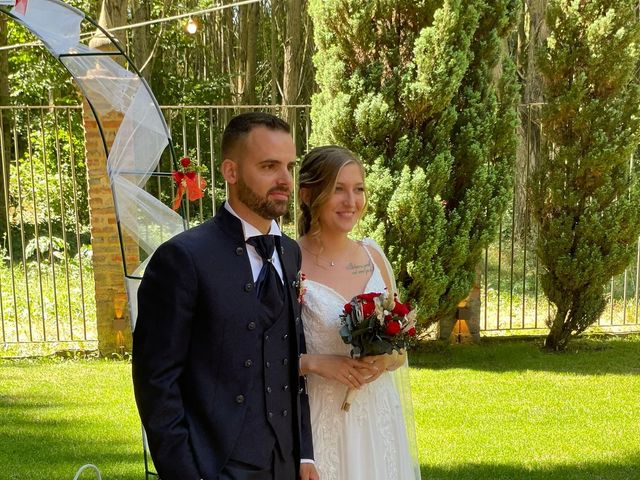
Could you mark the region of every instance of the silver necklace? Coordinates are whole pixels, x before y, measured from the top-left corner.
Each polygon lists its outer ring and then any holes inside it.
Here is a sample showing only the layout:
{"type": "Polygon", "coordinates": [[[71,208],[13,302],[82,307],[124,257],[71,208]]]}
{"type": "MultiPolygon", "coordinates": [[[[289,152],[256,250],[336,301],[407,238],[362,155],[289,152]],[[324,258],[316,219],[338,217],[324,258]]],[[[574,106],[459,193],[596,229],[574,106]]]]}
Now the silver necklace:
{"type": "MultiPolygon", "coordinates": [[[[329,259],[319,254],[312,251],[308,248],[304,246],[302,246],[302,248],[314,256],[316,259],[321,260],[326,263],[329,267],[335,267],[336,265],[336,261],[334,260],[329,259]]],[[[354,248],[350,248],[349,255],[353,249],[354,248]]]]}

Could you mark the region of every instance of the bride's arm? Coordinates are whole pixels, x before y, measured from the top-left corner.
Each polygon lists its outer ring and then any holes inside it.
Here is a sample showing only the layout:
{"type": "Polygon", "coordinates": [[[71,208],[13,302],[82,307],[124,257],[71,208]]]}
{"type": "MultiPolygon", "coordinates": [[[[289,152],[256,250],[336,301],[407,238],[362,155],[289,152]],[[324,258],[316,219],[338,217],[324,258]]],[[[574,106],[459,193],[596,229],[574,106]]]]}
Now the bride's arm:
{"type": "Polygon", "coordinates": [[[299,373],[303,376],[312,373],[327,379],[335,380],[349,387],[357,388],[371,381],[378,376],[377,366],[341,355],[321,354],[301,354],[299,362],[299,373]]]}

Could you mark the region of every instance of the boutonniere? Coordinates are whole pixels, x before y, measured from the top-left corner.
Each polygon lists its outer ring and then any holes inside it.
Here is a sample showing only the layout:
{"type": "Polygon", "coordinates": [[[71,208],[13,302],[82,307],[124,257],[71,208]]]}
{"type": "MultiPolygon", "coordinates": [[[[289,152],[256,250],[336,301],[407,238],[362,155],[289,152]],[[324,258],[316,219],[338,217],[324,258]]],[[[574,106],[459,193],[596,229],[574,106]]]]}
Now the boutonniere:
{"type": "Polygon", "coordinates": [[[297,297],[299,304],[304,304],[304,296],[306,292],[305,280],[306,278],[305,274],[298,272],[297,278],[295,284],[296,291],[297,297]]]}

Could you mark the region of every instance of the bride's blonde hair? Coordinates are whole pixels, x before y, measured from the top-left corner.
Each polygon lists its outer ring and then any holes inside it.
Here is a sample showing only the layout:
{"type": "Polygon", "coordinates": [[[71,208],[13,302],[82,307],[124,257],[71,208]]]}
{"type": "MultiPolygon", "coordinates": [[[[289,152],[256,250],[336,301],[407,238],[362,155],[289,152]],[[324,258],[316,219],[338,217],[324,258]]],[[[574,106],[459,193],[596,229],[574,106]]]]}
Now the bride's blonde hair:
{"type": "Polygon", "coordinates": [[[364,180],[365,173],[363,165],[356,155],[346,148],[334,145],[329,145],[314,148],[303,158],[299,173],[299,187],[308,189],[309,194],[305,201],[302,195],[298,195],[299,212],[298,221],[298,236],[308,234],[314,235],[320,232],[319,217],[319,209],[328,199],[334,191],[337,178],[340,172],[346,165],[353,164],[359,165],[364,180]]]}

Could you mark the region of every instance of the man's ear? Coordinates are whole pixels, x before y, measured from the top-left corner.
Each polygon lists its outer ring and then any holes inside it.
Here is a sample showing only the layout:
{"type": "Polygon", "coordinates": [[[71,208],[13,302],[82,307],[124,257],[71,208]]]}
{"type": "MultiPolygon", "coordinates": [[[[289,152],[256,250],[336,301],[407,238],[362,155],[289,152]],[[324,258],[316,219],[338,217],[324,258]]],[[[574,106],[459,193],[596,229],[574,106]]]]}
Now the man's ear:
{"type": "Polygon", "coordinates": [[[238,174],[237,170],[238,166],[233,160],[228,159],[224,159],[220,166],[220,170],[222,175],[226,182],[233,185],[237,183],[238,174]]]}

